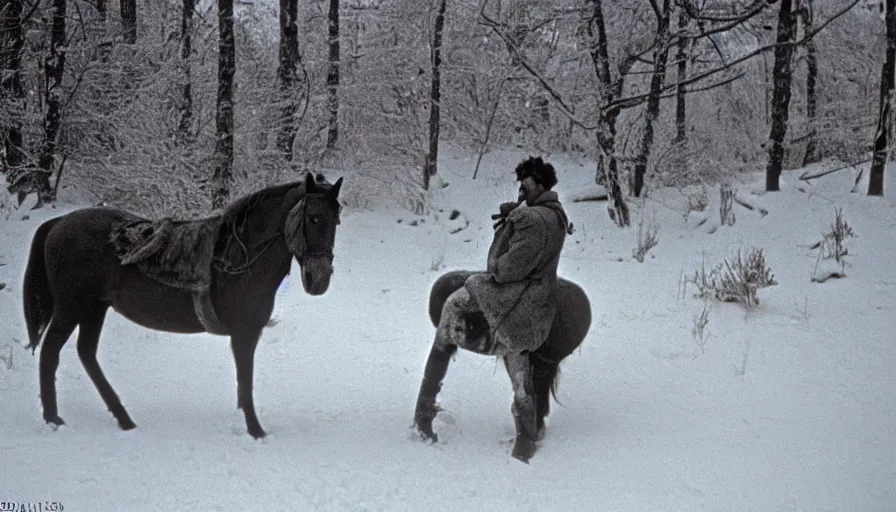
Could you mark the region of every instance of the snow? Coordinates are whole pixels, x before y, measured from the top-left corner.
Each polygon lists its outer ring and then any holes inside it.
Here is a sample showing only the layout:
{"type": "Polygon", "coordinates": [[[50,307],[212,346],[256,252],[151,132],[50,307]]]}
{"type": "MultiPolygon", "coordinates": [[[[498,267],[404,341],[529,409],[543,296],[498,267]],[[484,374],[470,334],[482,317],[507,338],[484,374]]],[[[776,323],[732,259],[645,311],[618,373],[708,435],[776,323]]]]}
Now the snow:
{"type": "Polygon", "coordinates": [[[507,150],[486,155],[476,181],[470,180],[476,156],[446,149],[439,166],[448,186],[434,191],[432,211],[425,217],[385,207],[366,211],[346,209],[337,234],[335,270],[329,291],[319,298],[306,295],[295,272],[282,284],[274,314],[277,323],[265,330],[256,357],[255,402],[267,439],[253,441],[236,406],[235,371],[226,338],[209,335],[177,335],[143,329],[110,311],[100,344],[99,361],[139,428],[121,432],[78,361],[74,339],[64,347],[57,379],[60,413],[68,424],[54,431],[41,420],[36,357],[24,349],[26,335],[21,308],[21,279],[32,233],[41,221],[81,206],[75,200],[51,209],[0,216],[0,319],[0,501],[27,503],[57,501],[67,510],[320,510],[324,511],[473,510],[891,510],[896,500],[896,290],[894,194],[883,200],[852,192],[855,172],[843,171],[805,183],[796,170],[782,176],[782,192],[764,193],[759,173],[732,184],[740,195],[770,211],[764,216],[737,205],[735,226],[718,225],[718,188],[709,188],[711,233],[690,227],[686,190],[656,189],[647,201],[632,201],[632,220],[659,227],[659,243],[641,264],[631,258],[638,228],[617,229],[607,216],[605,202],[574,203],[567,198],[593,185],[593,163],[562,155],[550,155],[560,174],[558,189],[577,231],[566,242],[559,273],[583,286],[592,301],[594,323],[582,347],[563,363],[558,404],[553,403],[546,436],[528,466],[510,457],[512,387],[504,368],[492,358],[461,352],[452,363],[439,400],[445,410],[436,419],[437,445],[416,441],[410,429],[416,395],[433,335],[426,308],[430,284],[445,270],[484,267],[496,205],[517,197],[512,169],[526,154],[507,150]],[[760,306],[748,311],[738,304],[711,303],[702,339],[691,333],[705,303],[680,290],[681,277],[751,247],[761,247],[779,285],[759,290],[760,306]],[[812,283],[818,252],[809,249],[833,221],[836,205],[859,237],[851,239],[845,278],[812,283]],[[461,224],[448,218],[456,208],[470,225],[451,235],[461,224]]]}

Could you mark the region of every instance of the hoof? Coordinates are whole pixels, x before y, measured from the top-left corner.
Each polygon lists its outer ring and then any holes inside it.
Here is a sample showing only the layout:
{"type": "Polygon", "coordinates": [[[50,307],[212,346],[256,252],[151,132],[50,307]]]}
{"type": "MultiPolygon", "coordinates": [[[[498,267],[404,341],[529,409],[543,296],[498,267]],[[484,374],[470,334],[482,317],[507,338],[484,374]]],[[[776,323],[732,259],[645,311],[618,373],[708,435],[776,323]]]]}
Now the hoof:
{"type": "Polygon", "coordinates": [[[110,411],[118,423],[120,428],[125,431],[134,429],[136,426],[122,405],[119,404],[110,408],[110,411]]]}
{"type": "Polygon", "coordinates": [[[437,405],[433,404],[428,406],[419,406],[415,412],[414,425],[421,440],[426,441],[437,442],[438,436],[432,431],[432,421],[438,413],[440,409],[437,405]]]}
{"type": "Polygon", "coordinates": [[[523,438],[517,438],[514,444],[512,452],[512,457],[523,462],[528,464],[528,462],[535,453],[537,448],[535,441],[523,438]]]}
{"type": "Polygon", "coordinates": [[[65,425],[65,423],[63,419],[57,415],[57,416],[50,418],[44,417],[46,418],[44,418],[47,424],[51,425],[51,426],[54,430],[60,426],[65,425]]]}
{"type": "Polygon", "coordinates": [[[262,439],[266,437],[266,432],[260,427],[256,429],[249,429],[248,432],[254,439],[259,440],[257,439],[262,439]]]}
{"type": "Polygon", "coordinates": [[[417,432],[418,430],[418,435],[421,441],[426,442],[436,443],[438,441],[438,437],[436,433],[434,433],[431,429],[425,430],[418,427],[417,432]]]}
{"type": "Polygon", "coordinates": [[[432,419],[428,420],[421,420],[415,421],[414,426],[417,432],[417,435],[421,441],[434,443],[437,442],[438,438],[437,434],[432,431],[432,419]]]}

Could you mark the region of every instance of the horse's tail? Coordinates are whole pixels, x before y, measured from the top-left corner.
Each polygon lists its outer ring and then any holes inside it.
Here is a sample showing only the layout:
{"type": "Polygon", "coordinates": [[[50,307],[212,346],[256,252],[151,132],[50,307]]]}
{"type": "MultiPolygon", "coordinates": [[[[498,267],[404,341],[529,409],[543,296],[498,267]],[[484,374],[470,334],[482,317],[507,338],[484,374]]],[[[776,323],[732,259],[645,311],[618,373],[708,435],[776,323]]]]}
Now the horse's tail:
{"type": "Polygon", "coordinates": [[[530,352],[529,360],[532,367],[533,383],[536,388],[544,389],[548,388],[555,401],[560,403],[557,397],[557,391],[559,382],[560,366],[559,362],[550,359],[537,352],[530,352]]]}
{"type": "Polygon", "coordinates": [[[53,300],[47,273],[45,255],[45,243],[48,234],[59,218],[46,221],[39,226],[33,237],[23,282],[23,297],[25,318],[29,341],[27,348],[36,349],[40,342],[41,336],[48,325],[53,312],[53,300]]]}

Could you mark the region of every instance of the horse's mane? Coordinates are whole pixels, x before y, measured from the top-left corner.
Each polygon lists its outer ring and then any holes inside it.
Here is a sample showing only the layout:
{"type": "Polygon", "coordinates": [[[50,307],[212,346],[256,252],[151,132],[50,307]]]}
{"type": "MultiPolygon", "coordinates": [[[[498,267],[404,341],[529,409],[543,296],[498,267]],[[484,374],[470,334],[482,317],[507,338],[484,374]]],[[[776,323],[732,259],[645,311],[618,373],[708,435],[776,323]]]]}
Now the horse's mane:
{"type": "Polygon", "coordinates": [[[245,221],[246,214],[263,201],[274,196],[283,196],[292,189],[300,186],[304,187],[304,182],[298,181],[268,187],[249,194],[238,199],[230,204],[220,213],[221,229],[225,232],[231,232],[235,229],[240,229],[245,221]]]}
{"type": "MultiPolygon", "coordinates": [[[[300,187],[304,190],[306,183],[302,180],[271,186],[241,197],[230,204],[217,216],[220,220],[220,234],[231,233],[240,230],[245,222],[246,215],[260,203],[269,198],[276,196],[284,196],[293,189],[300,187]]],[[[315,187],[320,192],[330,189],[333,185],[325,180],[323,175],[318,174],[315,187]]]]}

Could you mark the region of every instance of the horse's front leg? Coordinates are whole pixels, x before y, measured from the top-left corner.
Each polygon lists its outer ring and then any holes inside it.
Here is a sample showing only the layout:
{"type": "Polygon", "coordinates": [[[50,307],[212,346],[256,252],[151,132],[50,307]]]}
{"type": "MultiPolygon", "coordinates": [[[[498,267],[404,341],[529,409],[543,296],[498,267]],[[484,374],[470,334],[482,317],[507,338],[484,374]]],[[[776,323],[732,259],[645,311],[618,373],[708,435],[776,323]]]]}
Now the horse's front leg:
{"type": "Polygon", "coordinates": [[[439,392],[451,358],[457,350],[457,346],[449,342],[438,331],[427,361],[417,400],[414,420],[414,424],[422,439],[437,442],[437,436],[432,429],[432,422],[438,411],[436,403],[436,397],[439,392]]]}
{"type": "Polygon", "coordinates": [[[527,353],[504,355],[505,364],[512,383],[514,395],[512,409],[516,430],[516,435],[512,452],[512,456],[520,461],[527,462],[534,454],[536,450],[537,428],[537,414],[536,410],[532,367],[527,353]]]}
{"type": "Polygon", "coordinates": [[[242,409],[244,414],[248,433],[256,439],[265,437],[266,434],[259,422],[255,410],[253,392],[254,355],[261,330],[252,332],[235,334],[231,335],[231,345],[236,367],[238,387],[237,391],[238,399],[238,407],[242,409]]]}

